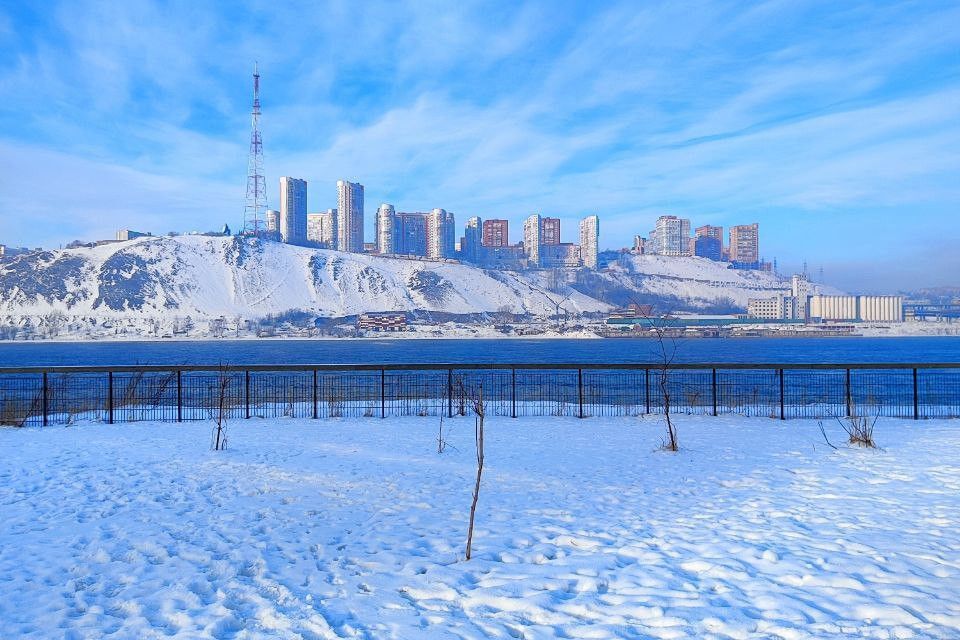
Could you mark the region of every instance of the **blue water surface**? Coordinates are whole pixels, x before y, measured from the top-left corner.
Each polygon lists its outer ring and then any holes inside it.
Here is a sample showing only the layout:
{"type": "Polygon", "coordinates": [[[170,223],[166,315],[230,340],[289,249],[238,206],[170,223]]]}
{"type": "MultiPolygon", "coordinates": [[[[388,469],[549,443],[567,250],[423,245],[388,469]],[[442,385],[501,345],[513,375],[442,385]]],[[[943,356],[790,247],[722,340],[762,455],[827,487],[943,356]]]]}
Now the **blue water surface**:
{"type": "MultiPolygon", "coordinates": [[[[24,343],[0,343],[0,367],[76,365],[188,364],[193,365],[242,364],[463,363],[648,363],[658,361],[659,347],[653,339],[466,339],[250,340],[24,343]]],[[[690,339],[677,341],[676,361],[696,363],[899,363],[960,362],[960,337],[832,338],[790,338],[690,339]]]]}

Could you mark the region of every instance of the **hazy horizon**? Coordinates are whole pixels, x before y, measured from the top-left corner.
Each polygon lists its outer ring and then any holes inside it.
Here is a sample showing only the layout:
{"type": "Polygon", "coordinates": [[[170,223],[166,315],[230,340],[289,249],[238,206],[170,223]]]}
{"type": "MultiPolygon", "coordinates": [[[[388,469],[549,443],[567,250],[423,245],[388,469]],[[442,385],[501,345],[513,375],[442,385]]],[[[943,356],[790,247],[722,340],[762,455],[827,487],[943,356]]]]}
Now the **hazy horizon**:
{"type": "Polygon", "coordinates": [[[601,11],[578,3],[330,4],[283,9],[275,4],[229,4],[68,2],[0,7],[0,49],[9,61],[0,72],[2,166],[0,243],[43,247],[112,237],[118,227],[158,232],[239,228],[243,217],[253,62],[261,72],[265,169],[270,206],[278,205],[277,184],[281,174],[307,179],[310,212],[335,207],[335,180],[344,178],[365,184],[367,241],[372,239],[374,211],[382,201],[407,211],[443,207],[456,214],[458,234],[469,216],[509,218],[512,241],[519,240],[521,219],[533,212],[562,219],[564,241],[575,241],[580,217],[600,215],[600,248],[629,247],[635,234],[646,236],[660,214],[689,217],[694,226],[760,223],[762,255],[789,273],[806,261],[811,275],[823,270],[827,283],[851,291],[891,291],[960,284],[956,214],[960,206],[960,32],[960,5],[950,2],[839,4],[771,1],[746,7],[733,1],[638,6],[628,2],[605,4],[601,11]]]}

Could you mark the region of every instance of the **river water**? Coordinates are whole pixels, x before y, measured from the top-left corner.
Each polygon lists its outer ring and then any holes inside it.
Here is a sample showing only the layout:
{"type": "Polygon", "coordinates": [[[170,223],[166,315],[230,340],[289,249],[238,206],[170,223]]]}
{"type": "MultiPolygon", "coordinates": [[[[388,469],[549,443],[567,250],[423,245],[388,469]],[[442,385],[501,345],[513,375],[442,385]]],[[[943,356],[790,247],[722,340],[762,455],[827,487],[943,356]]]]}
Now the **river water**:
{"type": "MultiPolygon", "coordinates": [[[[265,339],[258,340],[22,343],[13,342],[0,343],[0,367],[83,365],[187,364],[192,365],[414,363],[646,363],[658,361],[659,347],[653,339],[437,339],[289,340],[265,339]]],[[[832,338],[785,338],[689,339],[676,341],[676,361],[696,363],[918,363],[941,362],[960,363],[960,337],[832,338]]]]}

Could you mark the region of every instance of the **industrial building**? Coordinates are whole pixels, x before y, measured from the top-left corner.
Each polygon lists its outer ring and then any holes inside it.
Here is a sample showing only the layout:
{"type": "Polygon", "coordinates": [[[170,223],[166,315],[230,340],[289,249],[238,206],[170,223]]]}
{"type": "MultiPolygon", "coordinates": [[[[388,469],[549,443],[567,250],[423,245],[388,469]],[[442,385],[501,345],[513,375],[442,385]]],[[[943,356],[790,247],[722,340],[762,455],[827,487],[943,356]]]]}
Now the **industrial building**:
{"type": "Polygon", "coordinates": [[[811,320],[832,321],[898,322],[903,322],[903,300],[901,296],[835,295],[817,295],[810,296],[809,303],[809,316],[811,320]]]}
{"type": "Polygon", "coordinates": [[[790,295],[780,295],[768,298],[748,299],[748,318],[768,320],[793,320],[807,322],[902,322],[904,318],[904,308],[902,296],[838,295],[824,295],[816,292],[804,273],[792,275],[790,295]]]}
{"type": "Polygon", "coordinates": [[[793,296],[780,295],[769,298],[749,299],[747,307],[748,317],[752,318],[768,320],[794,320],[798,318],[798,299],[793,296]]]}

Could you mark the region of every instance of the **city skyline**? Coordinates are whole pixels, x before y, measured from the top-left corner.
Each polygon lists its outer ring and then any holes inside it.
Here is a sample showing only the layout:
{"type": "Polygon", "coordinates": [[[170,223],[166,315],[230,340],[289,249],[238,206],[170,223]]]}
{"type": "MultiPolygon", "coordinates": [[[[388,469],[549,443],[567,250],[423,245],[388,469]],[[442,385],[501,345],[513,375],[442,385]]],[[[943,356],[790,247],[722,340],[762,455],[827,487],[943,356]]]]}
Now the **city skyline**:
{"type": "MultiPolygon", "coordinates": [[[[578,220],[593,213],[603,218],[602,249],[630,246],[633,236],[646,234],[661,214],[727,228],[754,220],[763,226],[763,258],[777,258],[783,272],[824,266],[828,282],[853,291],[955,283],[960,264],[949,230],[960,200],[956,145],[960,140],[957,34],[942,27],[960,19],[958,8],[950,3],[859,3],[837,9],[826,3],[768,3],[745,8],[723,2],[638,8],[626,2],[601,10],[547,4],[473,5],[440,13],[428,7],[330,5],[288,13],[257,7],[162,8],[147,2],[124,5],[85,3],[0,8],[0,49],[14,62],[0,73],[6,101],[0,108],[0,154],[7,174],[0,186],[0,203],[8,213],[0,230],[0,243],[34,246],[111,236],[120,227],[172,230],[239,228],[242,218],[253,60],[260,63],[263,137],[268,204],[279,209],[278,177],[286,174],[329,185],[343,177],[366,184],[365,200],[425,212],[441,206],[459,218],[510,219],[513,236],[532,212],[560,219],[564,242],[576,242],[578,220]]],[[[323,211],[335,205],[325,193],[308,192],[307,211],[323,211]]],[[[372,239],[375,206],[366,206],[364,237],[372,239]]]]}

